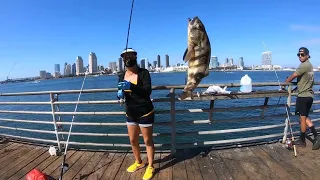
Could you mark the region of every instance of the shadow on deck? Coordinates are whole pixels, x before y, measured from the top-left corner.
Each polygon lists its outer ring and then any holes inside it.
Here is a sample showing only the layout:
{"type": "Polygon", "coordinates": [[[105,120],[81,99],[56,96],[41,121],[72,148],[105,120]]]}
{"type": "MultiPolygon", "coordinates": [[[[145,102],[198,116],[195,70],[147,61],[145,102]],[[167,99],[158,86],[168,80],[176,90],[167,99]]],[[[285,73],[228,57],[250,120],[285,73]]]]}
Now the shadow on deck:
{"type": "MultiPolygon", "coordinates": [[[[189,180],[248,179],[320,179],[319,175],[320,167],[320,150],[311,151],[311,142],[308,141],[308,148],[297,148],[298,156],[294,157],[293,151],[287,150],[283,144],[278,143],[238,148],[219,150],[189,149],[178,151],[175,158],[172,158],[169,153],[165,152],[155,153],[155,161],[156,173],[152,180],[173,179],[189,180]]],[[[69,169],[64,175],[64,179],[87,180],[126,179],[142,179],[144,168],[132,173],[126,172],[126,169],[134,160],[132,153],[114,153],[102,152],[80,151],[70,150],[67,154],[66,161],[69,165],[69,169]]],[[[34,168],[38,169],[56,179],[58,179],[60,172],[60,167],[63,157],[51,156],[48,152],[48,147],[37,146],[33,145],[14,142],[8,142],[0,145],[0,179],[11,180],[25,179],[25,175],[34,168]]],[[[144,161],[146,161],[146,155],[144,152],[142,155],[144,161]]]]}

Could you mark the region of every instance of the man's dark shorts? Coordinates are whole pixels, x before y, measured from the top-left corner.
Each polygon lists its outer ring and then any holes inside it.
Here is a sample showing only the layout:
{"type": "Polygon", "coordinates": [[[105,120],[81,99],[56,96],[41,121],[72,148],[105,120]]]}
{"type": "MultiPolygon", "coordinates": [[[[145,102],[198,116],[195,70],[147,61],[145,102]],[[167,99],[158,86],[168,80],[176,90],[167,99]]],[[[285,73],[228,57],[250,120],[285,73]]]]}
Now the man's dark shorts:
{"type": "Polygon", "coordinates": [[[311,97],[297,97],[296,102],[296,107],[295,114],[302,116],[304,116],[308,117],[309,113],[310,110],[313,102],[313,98],[311,97]]]}

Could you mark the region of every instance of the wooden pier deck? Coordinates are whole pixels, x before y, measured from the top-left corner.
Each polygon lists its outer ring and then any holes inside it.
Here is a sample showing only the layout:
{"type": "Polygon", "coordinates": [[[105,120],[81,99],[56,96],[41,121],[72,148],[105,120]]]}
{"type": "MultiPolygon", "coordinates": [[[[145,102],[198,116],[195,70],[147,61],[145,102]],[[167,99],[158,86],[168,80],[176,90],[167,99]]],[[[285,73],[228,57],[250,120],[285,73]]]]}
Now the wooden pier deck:
{"type": "MultiPolygon", "coordinates": [[[[306,179],[320,179],[320,150],[311,150],[311,142],[308,141],[308,148],[297,148],[298,156],[294,157],[293,152],[285,149],[283,144],[278,143],[246,147],[218,150],[204,151],[199,149],[188,149],[181,151],[177,151],[176,158],[171,158],[169,153],[155,153],[155,161],[156,173],[152,180],[165,180],[169,179],[194,180],[247,179],[306,179]]],[[[128,180],[142,179],[144,168],[132,174],[125,171],[127,166],[134,161],[132,153],[117,153],[82,151],[68,150],[66,161],[69,165],[69,169],[64,176],[65,180],[73,179],[78,180],[82,180],[86,179],[91,180],[121,179],[128,180]]],[[[0,180],[12,180],[25,179],[25,175],[34,168],[37,168],[55,179],[58,179],[62,157],[52,156],[48,152],[48,147],[38,146],[28,144],[13,142],[8,142],[4,144],[0,144],[0,180]]],[[[146,160],[146,154],[143,154],[144,160],[146,160]]]]}

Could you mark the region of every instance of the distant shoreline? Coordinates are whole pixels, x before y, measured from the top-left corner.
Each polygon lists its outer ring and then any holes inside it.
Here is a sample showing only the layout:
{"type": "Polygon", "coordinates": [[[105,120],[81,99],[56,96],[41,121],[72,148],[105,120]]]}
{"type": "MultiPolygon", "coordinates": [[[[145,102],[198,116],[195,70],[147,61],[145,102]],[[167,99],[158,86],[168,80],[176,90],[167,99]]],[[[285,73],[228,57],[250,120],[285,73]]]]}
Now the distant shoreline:
{"type": "MultiPolygon", "coordinates": [[[[6,84],[13,83],[26,82],[39,81],[53,79],[60,79],[71,78],[75,78],[84,77],[84,75],[80,75],[82,76],[71,76],[55,78],[54,77],[45,79],[35,78],[24,78],[26,79],[20,78],[16,80],[12,79],[11,79],[8,81],[0,81],[0,84],[6,84]]],[[[274,70],[224,70],[226,71],[220,70],[208,70],[211,72],[219,72],[223,73],[234,72],[251,72],[249,71],[256,72],[274,72],[274,70]]],[[[149,72],[153,74],[162,73],[184,73],[187,71],[172,71],[164,72],[166,71],[155,72],[151,71],[149,72]]],[[[293,72],[296,70],[275,70],[278,72],[293,72]]],[[[101,75],[95,77],[103,76],[117,76],[117,74],[103,74],[101,75]]],[[[86,76],[88,77],[94,77],[96,76],[92,74],[88,75],[86,76]]],[[[313,71],[316,72],[320,72],[320,71],[313,71]]]]}

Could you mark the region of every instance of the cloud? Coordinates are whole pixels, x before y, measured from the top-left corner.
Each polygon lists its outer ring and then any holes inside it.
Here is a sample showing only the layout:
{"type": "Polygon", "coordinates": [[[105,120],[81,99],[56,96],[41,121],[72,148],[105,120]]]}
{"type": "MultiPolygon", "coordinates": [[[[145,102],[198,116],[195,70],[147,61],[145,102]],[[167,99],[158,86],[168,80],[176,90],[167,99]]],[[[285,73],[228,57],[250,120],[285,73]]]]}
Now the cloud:
{"type": "Polygon", "coordinates": [[[320,45],[320,38],[313,38],[315,39],[311,39],[300,42],[301,45],[307,46],[320,45]]]}
{"type": "Polygon", "coordinates": [[[320,26],[310,25],[291,25],[290,28],[292,30],[298,31],[313,32],[320,32],[320,26]]]}

